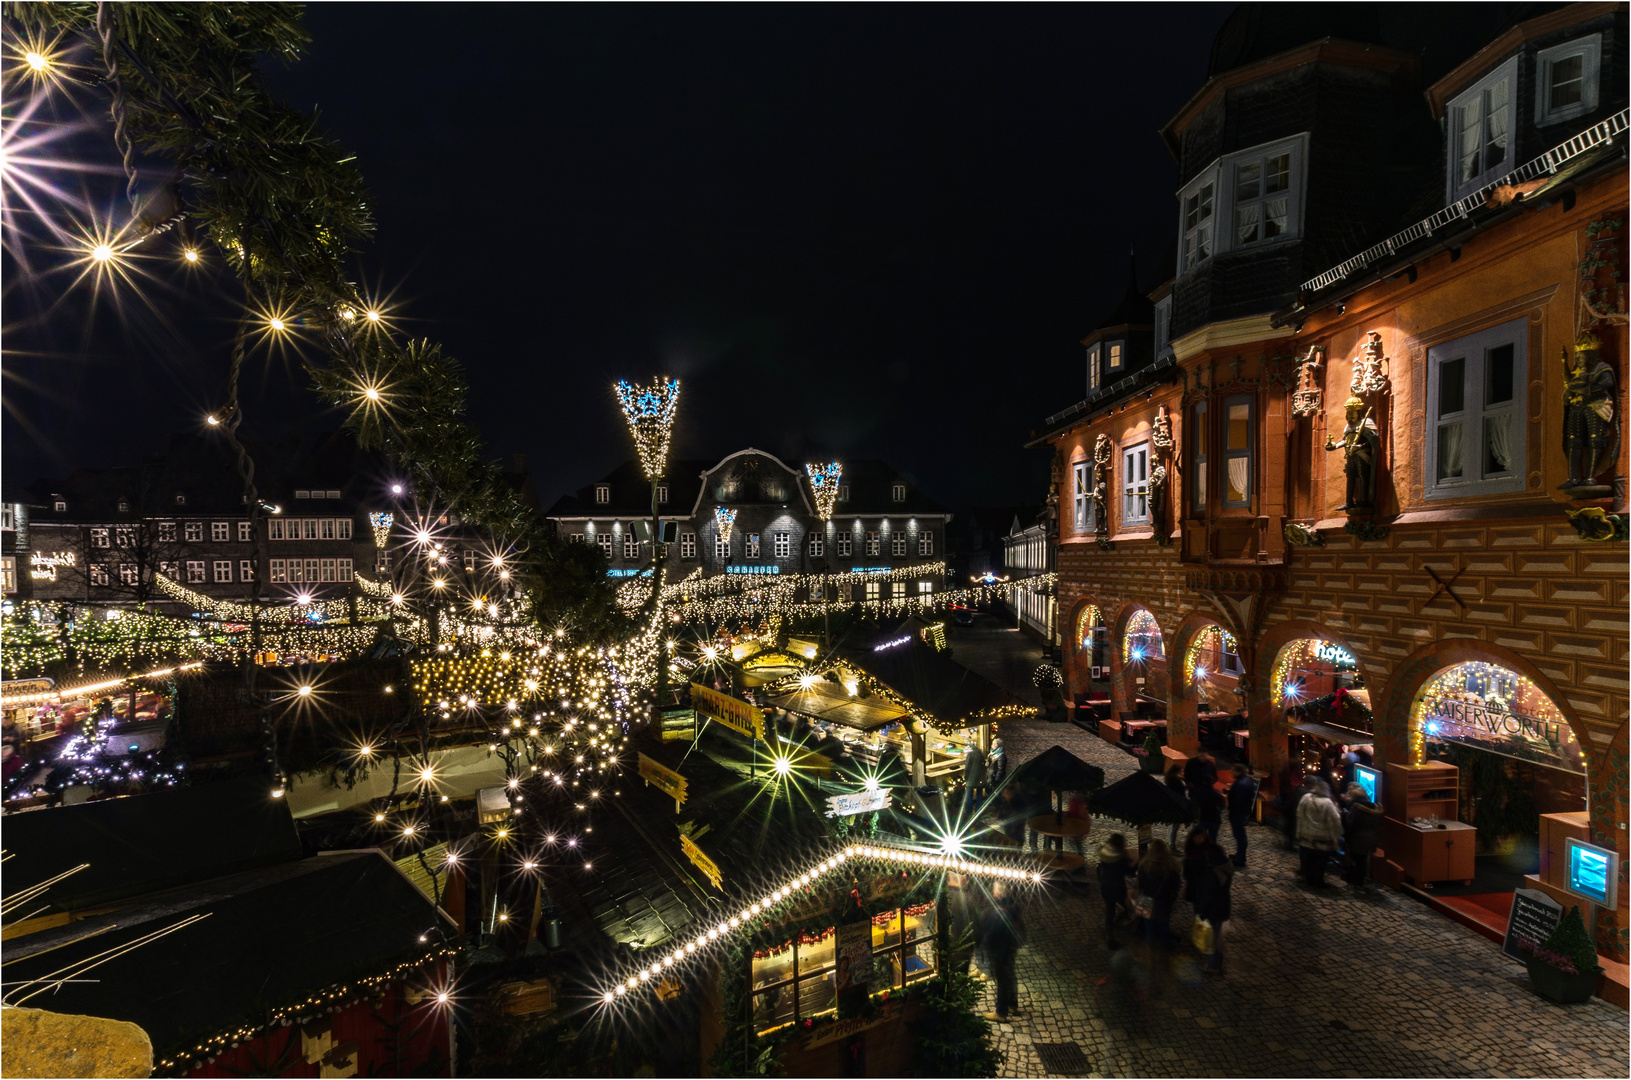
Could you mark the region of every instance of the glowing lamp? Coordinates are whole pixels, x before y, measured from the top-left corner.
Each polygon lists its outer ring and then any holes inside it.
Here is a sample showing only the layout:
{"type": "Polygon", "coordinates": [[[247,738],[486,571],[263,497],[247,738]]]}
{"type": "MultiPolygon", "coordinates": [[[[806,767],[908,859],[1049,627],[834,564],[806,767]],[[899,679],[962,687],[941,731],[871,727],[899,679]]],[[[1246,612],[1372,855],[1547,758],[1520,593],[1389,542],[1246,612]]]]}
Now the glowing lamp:
{"type": "Polygon", "coordinates": [[[25,59],[31,69],[36,72],[44,72],[50,65],[49,60],[43,55],[35,51],[30,51],[25,54],[25,59]]]}
{"type": "Polygon", "coordinates": [[[199,260],[199,255],[197,251],[192,249],[187,249],[183,254],[184,259],[188,262],[195,263],[199,260]]]}
{"type": "Polygon", "coordinates": [[[104,244],[99,244],[92,249],[91,254],[92,258],[99,262],[106,262],[112,259],[114,254],[111,246],[104,244]]]}

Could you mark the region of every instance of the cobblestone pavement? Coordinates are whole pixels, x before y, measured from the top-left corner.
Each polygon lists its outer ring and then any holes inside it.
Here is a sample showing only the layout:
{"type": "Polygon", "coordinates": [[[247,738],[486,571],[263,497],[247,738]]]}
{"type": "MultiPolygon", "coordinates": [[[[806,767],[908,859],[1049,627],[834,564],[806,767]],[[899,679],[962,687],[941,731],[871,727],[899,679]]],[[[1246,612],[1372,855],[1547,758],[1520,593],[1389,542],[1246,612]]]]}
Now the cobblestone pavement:
{"type": "MultiPolygon", "coordinates": [[[[1020,1012],[998,1027],[1004,1076],[1048,1077],[1036,1044],[1074,1043],[1086,1059],[1074,1072],[1097,1076],[1519,1076],[1626,1077],[1631,1070],[1626,1012],[1599,1000],[1567,1007],[1554,1006],[1530,992],[1521,967],[1502,956],[1496,944],[1390,889],[1359,895],[1339,881],[1322,893],[1305,889],[1295,879],[1296,861],[1271,828],[1249,828],[1248,866],[1234,879],[1233,918],[1225,927],[1225,975],[1205,976],[1187,946],[1151,965],[1141,943],[1112,954],[1105,946],[1103,908],[1090,873],[1083,881],[1054,883],[1025,909],[1030,939],[1018,958],[1020,1012]]],[[[1004,736],[1015,765],[1056,742],[1106,768],[1110,782],[1134,767],[1134,758],[1071,726],[1033,722],[1005,725],[1004,736]]],[[[1124,825],[1100,820],[1089,839],[1089,856],[1111,831],[1131,832],[1124,825]]],[[[1175,937],[1186,938],[1191,912],[1181,901],[1173,917],[1175,937]]],[[[984,1008],[994,1009],[994,984],[985,984],[984,1008]]]]}

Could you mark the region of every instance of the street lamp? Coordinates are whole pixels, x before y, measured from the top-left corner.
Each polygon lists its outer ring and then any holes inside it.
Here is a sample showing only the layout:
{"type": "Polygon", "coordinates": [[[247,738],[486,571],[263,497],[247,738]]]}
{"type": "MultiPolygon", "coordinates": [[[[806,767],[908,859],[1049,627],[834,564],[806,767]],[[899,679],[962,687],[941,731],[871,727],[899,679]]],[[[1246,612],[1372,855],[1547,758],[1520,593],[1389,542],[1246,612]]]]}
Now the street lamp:
{"type": "MultiPolygon", "coordinates": [[[[659,511],[659,483],[665,475],[680,386],[678,379],[658,377],[650,386],[642,386],[620,379],[615,388],[623,414],[632,435],[643,472],[651,483],[651,503],[653,559],[652,608],[654,617],[660,617],[660,596],[664,550],[659,511]]],[[[659,634],[657,646],[656,697],[659,722],[667,691],[666,629],[659,634]]]]}
{"type": "MultiPolygon", "coordinates": [[[[805,467],[811,486],[816,508],[822,522],[823,533],[833,514],[839,490],[842,468],[838,461],[824,464],[807,463],[805,467]]],[[[824,557],[816,568],[822,573],[822,598],[824,633],[823,638],[823,649],[830,649],[830,632],[829,599],[827,595],[827,577],[828,561],[824,557]]],[[[823,535],[824,548],[826,539],[823,535]]]]}

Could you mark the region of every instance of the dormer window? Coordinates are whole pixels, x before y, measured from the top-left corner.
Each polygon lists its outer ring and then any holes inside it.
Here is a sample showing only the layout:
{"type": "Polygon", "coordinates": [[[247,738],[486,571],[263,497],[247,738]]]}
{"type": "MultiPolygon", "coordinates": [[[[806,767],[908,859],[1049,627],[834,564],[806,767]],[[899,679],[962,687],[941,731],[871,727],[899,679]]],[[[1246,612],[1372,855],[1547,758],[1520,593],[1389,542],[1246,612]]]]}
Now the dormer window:
{"type": "Polygon", "coordinates": [[[1449,177],[1447,201],[1452,202],[1468,196],[1506,173],[1512,166],[1512,147],[1513,91],[1516,81],[1518,59],[1514,57],[1455,98],[1449,104],[1447,118],[1449,177]]]}
{"type": "Polygon", "coordinates": [[[179,492],[175,494],[174,499],[175,505],[181,506],[186,504],[186,497],[184,493],[179,492]]]}
{"type": "Polygon", "coordinates": [[[837,501],[844,502],[849,501],[851,497],[850,492],[850,485],[846,484],[840,484],[838,491],[837,501]]]}
{"type": "Polygon", "coordinates": [[[1597,34],[1540,51],[1536,57],[1536,122],[1538,127],[1558,123],[1590,113],[1597,108],[1601,45],[1601,35],[1597,34]]]}
{"type": "Polygon", "coordinates": [[[1278,150],[1269,154],[1238,162],[1234,165],[1234,188],[1235,244],[1239,246],[1275,239],[1288,233],[1290,213],[1291,154],[1289,150],[1278,150]]]}
{"type": "Polygon", "coordinates": [[[906,485],[903,483],[896,483],[892,485],[891,494],[892,501],[896,503],[903,503],[906,498],[906,485]]]}
{"type": "Polygon", "coordinates": [[[602,484],[595,487],[595,502],[602,505],[609,504],[610,500],[610,489],[609,485],[602,484]]]}
{"type": "Polygon", "coordinates": [[[1089,393],[1099,389],[1103,382],[1101,351],[1100,346],[1096,345],[1088,351],[1088,364],[1087,387],[1089,393]]]}
{"type": "Polygon", "coordinates": [[[67,503],[63,500],[56,500],[53,504],[54,512],[67,512],[67,503]]]}
{"type": "Polygon", "coordinates": [[[1107,370],[1113,372],[1118,371],[1122,368],[1123,342],[1111,342],[1107,347],[1107,370]]]}
{"type": "Polygon", "coordinates": [[[130,503],[128,499],[120,498],[117,503],[117,508],[119,512],[126,513],[130,511],[130,503]]]}

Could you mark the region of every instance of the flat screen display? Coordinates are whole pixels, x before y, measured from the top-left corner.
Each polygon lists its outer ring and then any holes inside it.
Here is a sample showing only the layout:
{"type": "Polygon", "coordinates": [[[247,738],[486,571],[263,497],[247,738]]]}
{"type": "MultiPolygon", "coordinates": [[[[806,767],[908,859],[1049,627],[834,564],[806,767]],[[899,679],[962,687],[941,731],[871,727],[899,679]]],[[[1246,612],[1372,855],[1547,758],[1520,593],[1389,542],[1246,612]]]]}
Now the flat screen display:
{"type": "Polygon", "coordinates": [[[1619,854],[1615,851],[1570,838],[1566,842],[1566,889],[1603,907],[1614,908],[1617,904],[1617,895],[1619,854]]]}
{"type": "Polygon", "coordinates": [[[1364,789],[1367,798],[1373,803],[1378,803],[1379,799],[1380,773],[1375,768],[1359,765],[1354,765],[1354,781],[1364,789]]]}

